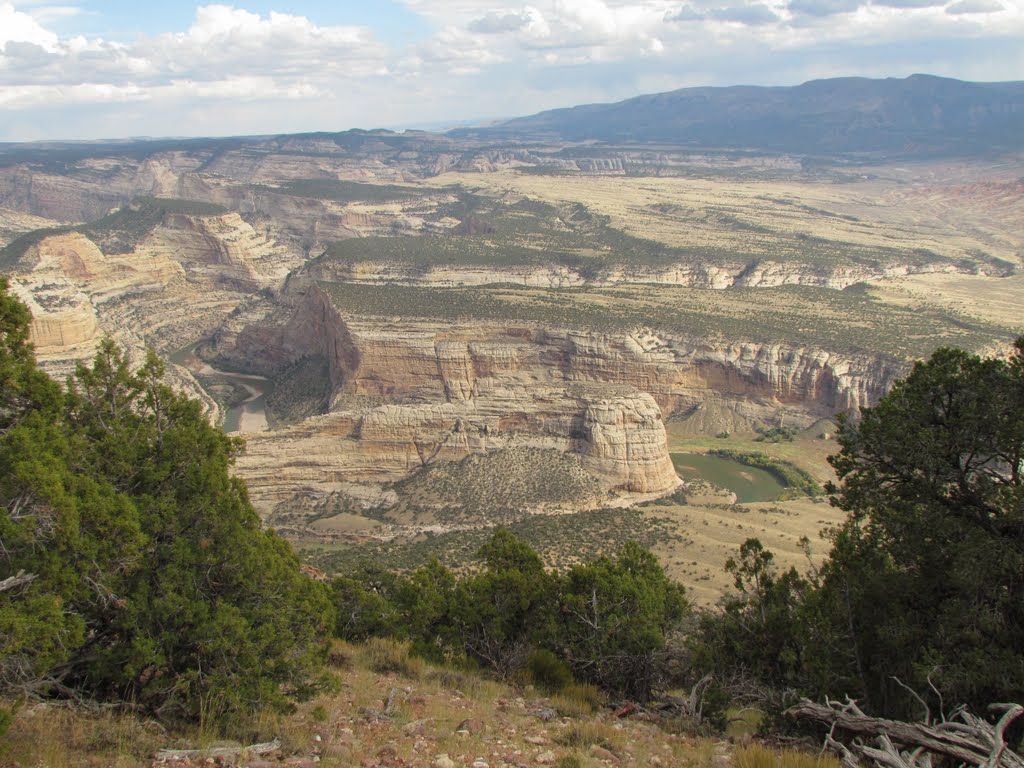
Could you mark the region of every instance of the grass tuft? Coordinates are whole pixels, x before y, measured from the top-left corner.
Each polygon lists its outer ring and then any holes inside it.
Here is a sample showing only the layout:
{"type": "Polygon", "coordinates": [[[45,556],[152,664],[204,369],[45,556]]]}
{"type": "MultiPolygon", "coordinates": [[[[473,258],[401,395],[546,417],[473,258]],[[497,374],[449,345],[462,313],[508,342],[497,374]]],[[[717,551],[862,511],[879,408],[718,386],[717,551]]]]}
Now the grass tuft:
{"type": "Polygon", "coordinates": [[[618,732],[608,724],[600,721],[573,722],[561,733],[554,738],[555,742],[563,746],[575,749],[586,749],[592,746],[596,745],[614,752],[618,749],[618,732]]]}
{"type": "Polygon", "coordinates": [[[526,668],[529,679],[534,685],[548,693],[561,692],[573,683],[573,675],[568,665],[550,651],[545,649],[537,649],[531,653],[528,659],[526,668]]]}
{"type": "Polygon", "coordinates": [[[758,744],[752,744],[736,750],[733,756],[733,765],[737,768],[839,768],[839,763],[834,757],[793,750],[774,751],[758,744]]]}
{"type": "Polygon", "coordinates": [[[406,641],[398,641],[387,638],[370,638],[362,649],[367,667],[378,674],[395,673],[417,680],[425,670],[426,664],[422,659],[410,655],[410,643],[406,641]]]}
{"type": "Polygon", "coordinates": [[[603,706],[603,697],[599,689],[595,685],[575,683],[568,685],[552,697],[552,706],[564,717],[581,717],[592,714],[603,706]]]}

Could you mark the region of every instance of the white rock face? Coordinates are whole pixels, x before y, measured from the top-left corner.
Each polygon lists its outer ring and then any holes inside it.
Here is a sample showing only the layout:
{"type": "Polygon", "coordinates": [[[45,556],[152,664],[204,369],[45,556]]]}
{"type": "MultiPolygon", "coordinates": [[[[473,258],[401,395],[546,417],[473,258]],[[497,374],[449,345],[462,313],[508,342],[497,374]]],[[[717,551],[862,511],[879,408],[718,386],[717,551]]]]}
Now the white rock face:
{"type": "Polygon", "coordinates": [[[465,455],[521,445],[575,452],[606,489],[629,493],[665,493],[679,483],[668,454],[663,412],[701,407],[705,402],[753,402],[766,414],[785,407],[795,411],[795,422],[810,424],[817,418],[875,402],[904,370],[904,363],[882,357],[850,357],[792,345],[712,342],[668,336],[647,328],[614,334],[479,322],[453,326],[433,321],[348,316],[313,283],[299,288],[289,317],[236,331],[222,350],[232,361],[279,360],[284,366],[309,354],[326,356],[339,410],[287,429],[250,436],[247,453],[237,461],[240,474],[248,481],[254,501],[265,511],[294,492],[329,492],[352,482],[378,483],[400,479],[428,463],[462,459],[465,455]],[[376,403],[384,396],[394,404],[359,408],[360,397],[376,403]]]}
{"type": "Polygon", "coordinates": [[[288,254],[263,235],[258,233],[235,212],[214,216],[192,216],[180,214],[169,215],[135,250],[139,259],[165,259],[181,263],[192,281],[202,281],[247,291],[253,291],[278,284],[287,274],[291,260],[288,254]]]}
{"type": "Polygon", "coordinates": [[[636,493],[657,493],[672,488],[677,482],[676,474],[667,450],[666,436],[660,409],[649,394],[640,393],[636,395],[597,400],[587,407],[583,417],[583,444],[581,450],[585,467],[614,487],[636,493]]]}
{"type": "Polygon", "coordinates": [[[526,287],[559,288],[590,286],[609,286],[621,283],[643,283],[723,290],[734,287],[773,287],[799,285],[843,289],[860,282],[904,275],[976,270],[978,266],[962,267],[949,263],[896,264],[875,266],[842,264],[820,265],[791,262],[760,261],[753,265],[746,262],[715,264],[700,262],[684,262],[666,267],[642,266],[610,266],[587,272],[561,265],[529,265],[501,267],[436,265],[410,275],[407,265],[376,261],[334,262],[327,260],[315,266],[312,273],[317,279],[378,284],[394,281],[443,287],[515,283],[526,287]]]}

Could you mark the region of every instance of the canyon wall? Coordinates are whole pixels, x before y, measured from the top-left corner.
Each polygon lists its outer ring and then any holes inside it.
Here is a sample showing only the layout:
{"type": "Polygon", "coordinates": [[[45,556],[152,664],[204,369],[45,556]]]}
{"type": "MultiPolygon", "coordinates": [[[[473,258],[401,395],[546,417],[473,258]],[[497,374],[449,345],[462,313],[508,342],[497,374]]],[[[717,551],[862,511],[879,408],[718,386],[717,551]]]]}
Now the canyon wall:
{"type": "Polygon", "coordinates": [[[140,159],[131,155],[83,158],[69,165],[55,160],[53,169],[28,163],[0,168],[0,206],[62,222],[79,222],[97,220],[137,196],[176,197],[181,176],[201,169],[204,161],[202,156],[185,151],[169,151],[140,159]]]}
{"type": "Polygon", "coordinates": [[[360,282],[379,284],[395,282],[438,287],[473,286],[508,283],[540,288],[599,287],[625,283],[642,283],[716,289],[721,290],[735,287],[766,288],[788,285],[803,285],[841,290],[857,283],[914,274],[951,273],[1004,275],[1008,273],[1005,266],[976,263],[960,265],[948,262],[935,263],[853,264],[849,263],[817,264],[763,260],[755,262],[714,263],[699,261],[683,262],[661,267],[642,265],[598,265],[586,271],[562,265],[518,265],[495,267],[472,265],[437,265],[413,269],[407,264],[373,261],[334,261],[324,258],[310,265],[308,273],[318,279],[330,282],[360,282]]]}
{"type": "MultiPolygon", "coordinates": [[[[137,359],[148,346],[167,354],[209,335],[237,307],[255,291],[278,287],[293,262],[290,253],[257,233],[235,213],[212,216],[167,215],[147,233],[143,233],[129,253],[105,254],[92,238],[73,230],[43,237],[26,248],[9,269],[11,287],[32,311],[30,334],[40,366],[59,379],[72,372],[77,363],[91,359],[101,338],[109,335],[137,359]]],[[[220,410],[187,370],[169,365],[168,378],[175,386],[204,401],[212,418],[220,410]]]]}
{"type": "Polygon", "coordinates": [[[874,403],[907,368],[906,362],[883,355],[846,355],[792,344],[710,340],[649,329],[635,329],[612,333],[589,330],[559,329],[528,323],[467,322],[454,325],[441,321],[386,317],[358,317],[337,306],[315,282],[294,278],[272,314],[232,318],[221,335],[217,352],[233,366],[269,375],[306,356],[320,355],[328,359],[334,390],[354,395],[373,395],[414,400],[455,402],[500,397],[508,386],[530,387],[587,382],[627,385],[650,394],[665,412],[676,412],[698,404],[709,393],[799,405],[816,417],[856,409],[874,403]]]}
{"type": "Polygon", "coordinates": [[[351,316],[312,281],[290,284],[278,306],[238,314],[214,340],[221,361],[271,376],[309,355],[327,358],[334,403],[331,412],[287,428],[248,436],[248,449],[237,465],[258,507],[268,514],[276,504],[300,493],[331,493],[359,483],[384,483],[400,479],[431,462],[457,460],[471,453],[525,445],[574,452],[608,491],[633,494],[665,493],[678,483],[667,449],[663,414],[698,408],[709,401],[755,404],[767,415],[789,407],[791,424],[807,426],[820,417],[874,403],[906,369],[903,363],[881,356],[848,356],[784,344],[728,343],[668,336],[649,329],[612,333],[478,322],[453,325],[439,321],[351,316]]]}

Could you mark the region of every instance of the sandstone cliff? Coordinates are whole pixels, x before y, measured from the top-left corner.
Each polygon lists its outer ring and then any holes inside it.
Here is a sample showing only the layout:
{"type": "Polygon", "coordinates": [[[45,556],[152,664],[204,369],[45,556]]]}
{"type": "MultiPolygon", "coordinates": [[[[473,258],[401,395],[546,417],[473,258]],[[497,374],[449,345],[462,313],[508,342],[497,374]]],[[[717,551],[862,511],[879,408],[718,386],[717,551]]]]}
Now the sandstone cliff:
{"type": "MultiPolygon", "coordinates": [[[[247,450],[237,461],[237,471],[246,481],[255,504],[267,515],[280,503],[302,495],[323,495],[360,487],[364,489],[406,478],[412,473],[439,462],[456,461],[468,455],[512,448],[552,449],[576,453],[607,491],[635,494],[665,493],[679,484],[668,454],[660,411],[649,395],[634,391],[609,398],[599,392],[550,388],[534,394],[520,393],[517,400],[443,402],[381,406],[364,410],[336,411],[275,432],[247,435],[247,450]]],[[[581,504],[599,504],[600,498],[587,498],[581,504]]]]}
{"type": "Polygon", "coordinates": [[[16,292],[29,306],[33,317],[30,332],[40,363],[54,373],[67,373],[78,360],[90,358],[103,331],[98,307],[122,296],[163,291],[165,285],[184,275],[182,268],[174,262],[158,259],[141,261],[105,256],[93,242],[77,232],[48,236],[29,248],[20,260],[12,280],[16,292]]]}
{"type": "Polygon", "coordinates": [[[756,421],[786,408],[793,425],[806,425],[823,416],[873,403],[905,369],[905,363],[882,356],[853,356],[784,344],[728,343],[666,335],[650,329],[613,333],[479,322],[454,326],[436,321],[350,315],[314,283],[298,279],[284,292],[283,305],[255,307],[236,316],[216,337],[216,352],[229,364],[270,375],[309,355],[326,358],[335,402],[331,412],[286,429],[249,436],[249,448],[237,465],[259,507],[266,512],[295,494],[330,493],[362,483],[378,484],[393,481],[430,464],[519,445],[573,452],[606,489],[630,493],[664,493],[678,482],[667,451],[662,414],[693,409],[712,399],[739,408],[756,421]]]}
{"type": "Polygon", "coordinates": [[[296,263],[292,255],[255,230],[236,213],[214,216],[200,216],[171,214],[135,248],[135,257],[140,260],[172,260],[181,264],[192,282],[216,285],[240,291],[249,292],[279,284],[296,263]]]}
{"type": "Polygon", "coordinates": [[[618,265],[598,266],[585,270],[555,264],[494,267],[483,265],[437,265],[411,270],[408,264],[374,261],[334,261],[323,259],[310,266],[309,274],[324,281],[362,282],[379,284],[398,281],[411,284],[441,286],[478,286],[501,283],[514,283],[528,287],[557,288],[592,286],[608,286],[624,283],[644,283],[714,289],[719,290],[735,287],[768,288],[789,285],[804,285],[840,290],[861,282],[908,275],[937,273],[1004,274],[1006,267],[1001,265],[939,263],[857,264],[846,263],[818,264],[764,260],[755,262],[715,263],[700,261],[681,262],[670,266],[618,265]]]}
{"type": "MultiPolygon", "coordinates": [[[[147,346],[168,354],[210,334],[252,291],[277,287],[293,262],[291,254],[257,233],[235,213],[210,216],[167,214],[126,253],[106,254],[90,238],[75,230],[43,237],[26,249],[12,266],[12,285],[32,311],[31,337],[42,367],[59,378],[71,372],[77,362],[91,358],[100,338],[107,334],[136,356],[147,346]]],[[[168,375],[175,385],[204,400],[212,417],[219,409],[187,370],[171,365],[168,375]]]]}
{"type": "Polygon", "coordinates": [[[816,415],[828,415],[874,403],[908,367],[904,361],[883,355],[839,354],[794,344],[712,340],[641,328],[615,333],[546,327],[539,324],[477,322],[453,326],[437,321],[351,315],[333,302],[317,284],[295,278],[281,297],[285,307],[266,314],[232,319],[217,349],[230,364],[273,376],[281,367],[305,356],[323,355],[329,362],[334,389],[356,395],[376,395],[417,400],[454,402],[507,396],[509,388],[588,382],[622,384],[649,393],[665,412],[681,411],[702,401],[708,393],[797,405],[816,415]]]}

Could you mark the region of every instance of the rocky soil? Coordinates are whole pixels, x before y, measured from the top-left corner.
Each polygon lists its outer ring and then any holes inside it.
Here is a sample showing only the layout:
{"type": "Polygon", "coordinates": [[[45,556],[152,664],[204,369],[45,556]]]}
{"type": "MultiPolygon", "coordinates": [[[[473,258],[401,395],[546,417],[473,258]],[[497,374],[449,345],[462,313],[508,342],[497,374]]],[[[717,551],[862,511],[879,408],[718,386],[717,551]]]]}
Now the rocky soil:
{"type": "MultiPolygon", "coordinates": [[[[725,739],[696,736],[689,721],[629,702],[604,702],[596,691],[546,695],[530,686],[512,686],[406,657],[397,669],[386,669],[372,646],[356,647],[340,644],[333,655],[341,682],[340,693],[323,695],[288,716],[266,715],[243,742],[197,733],[173,733],[127,715],[80,712],[41,704],[20,709],[10,732],[7,757],[0,757],[0,763],[81,766],[167,767],[228,766],[239,768],[325,768],[359,766],[366,768],[494,768],[641,766],[724,768],[744,764],[749,748],[725,739]]],[[[792,751],[774,755],[781,768],[806,758],[792,751]]],[[[833,761],[824,761],[819,768],[835,768],[833,761]]]]}

